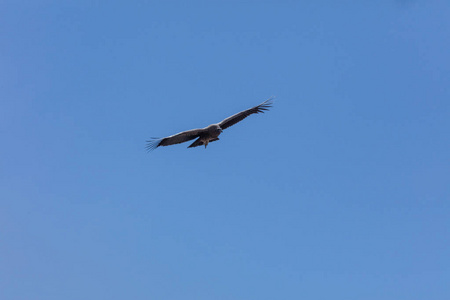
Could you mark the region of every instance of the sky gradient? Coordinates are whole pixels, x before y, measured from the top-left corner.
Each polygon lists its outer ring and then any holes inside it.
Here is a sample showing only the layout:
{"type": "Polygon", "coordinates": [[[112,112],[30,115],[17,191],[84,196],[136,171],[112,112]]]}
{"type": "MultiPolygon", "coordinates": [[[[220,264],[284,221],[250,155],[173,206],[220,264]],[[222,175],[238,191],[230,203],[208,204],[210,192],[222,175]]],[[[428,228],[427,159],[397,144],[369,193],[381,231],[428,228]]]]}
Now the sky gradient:
{"type": "Polygon", "coordinates": [[[450,299],[450,55],[450,1],[286,1],[41,1],[0,1],[0,298],[9,300],[150,299],[370,299],[450,299]],[[273,108],[265,114],[253,115],[224,131],[219,140],[204,148],[185,149],[189,143],[145,151],[145,141],[152,137],[163,137],[185,130],[203,127],[264,101],[276,95],[273,108]]]}

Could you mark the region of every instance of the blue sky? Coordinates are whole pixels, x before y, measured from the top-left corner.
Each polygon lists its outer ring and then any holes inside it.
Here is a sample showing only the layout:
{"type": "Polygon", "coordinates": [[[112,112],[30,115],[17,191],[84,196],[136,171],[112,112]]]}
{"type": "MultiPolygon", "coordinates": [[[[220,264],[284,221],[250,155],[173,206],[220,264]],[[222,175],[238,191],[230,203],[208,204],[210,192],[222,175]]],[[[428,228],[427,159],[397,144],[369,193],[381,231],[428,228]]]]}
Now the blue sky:
{"type": "Polygon", "coordinates": [[[450,58],[450,3],[444,1],[323,1],[1,1],[0,6],[0,299],[409,299],[450,299],[450,183],[450,58]],[[232,114],[255,105],[274,95],[274,108],[266,114],[252,116],[223,132],[220,140],[204,148],[186,149],[188,143],[145,152],[145,140],[215,123],[232,114]]]}

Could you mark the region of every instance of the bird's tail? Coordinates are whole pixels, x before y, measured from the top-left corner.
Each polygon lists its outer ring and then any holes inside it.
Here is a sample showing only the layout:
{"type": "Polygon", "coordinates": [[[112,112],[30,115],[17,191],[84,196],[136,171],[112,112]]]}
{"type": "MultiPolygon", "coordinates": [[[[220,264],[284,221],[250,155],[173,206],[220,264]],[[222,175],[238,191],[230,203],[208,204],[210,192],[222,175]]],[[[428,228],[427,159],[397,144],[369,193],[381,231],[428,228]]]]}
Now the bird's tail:
{"type": "Polygon", "coordinates": [[[202,138],[199,138],[189,146],[188,147],[188,148],[200,146],[204,144],[202,140],[200,139],[202,138]]]}

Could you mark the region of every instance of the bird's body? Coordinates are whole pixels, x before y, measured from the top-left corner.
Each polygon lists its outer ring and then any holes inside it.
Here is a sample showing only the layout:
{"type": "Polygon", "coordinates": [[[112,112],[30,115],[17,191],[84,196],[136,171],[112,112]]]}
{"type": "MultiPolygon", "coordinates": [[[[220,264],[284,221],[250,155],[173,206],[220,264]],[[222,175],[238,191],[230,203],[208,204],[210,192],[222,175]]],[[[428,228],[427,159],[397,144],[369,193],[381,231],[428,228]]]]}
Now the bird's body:
{"type": "Polygon", "coordinates": [[[223,130],[241,121],[252,114],[262,113],[270,108],[272,104],[272,97],[259,105],[240,112],[225,119],[219,123],[210,125],[204,128],[198,129],[194,129],[186,131],[164,138],[154,138],[147,142],[147,150],[149,151],[161,146],[166,146],[185,142],[191,140],[196,139],[188,148],[204,145],[206,147],[211,142],[219,140],[218,136],[222,133],[223,130]]]}
{"type": "Polygon", "coordinates": [[[210,142],[219,140],[218,136],[222,133],[222,130],[218,124],[213,124],[203,129],[204,133],[199,135],[199,137],[195,142],[191,144],[188,148],[204,145],[205,149],[209,143],[210,142]]]}

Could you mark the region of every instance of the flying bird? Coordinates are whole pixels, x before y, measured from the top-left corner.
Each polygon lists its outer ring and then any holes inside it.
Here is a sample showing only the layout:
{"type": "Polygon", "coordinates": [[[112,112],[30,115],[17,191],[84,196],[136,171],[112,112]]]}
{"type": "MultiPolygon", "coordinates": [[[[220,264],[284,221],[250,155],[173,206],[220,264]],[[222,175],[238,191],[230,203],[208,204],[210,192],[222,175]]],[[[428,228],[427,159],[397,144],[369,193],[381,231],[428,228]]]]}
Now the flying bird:
{"type": "Polygon", "coordinates": [[[219,140],[218,136],[222,133],[223,130],[241,121],[250,115],[253,114],[263,113],[273,106],[273,97],[258,105],[233,115],[216,124],[212,124],[204,128],[185,131],[163,138],[153,138],[147,142],[146,149],[149,151],[153,150],[160,146],[167,146],[177,144],[196,139],[188,148],[204,145],[205,149],[209,143],[219,140]]]}

